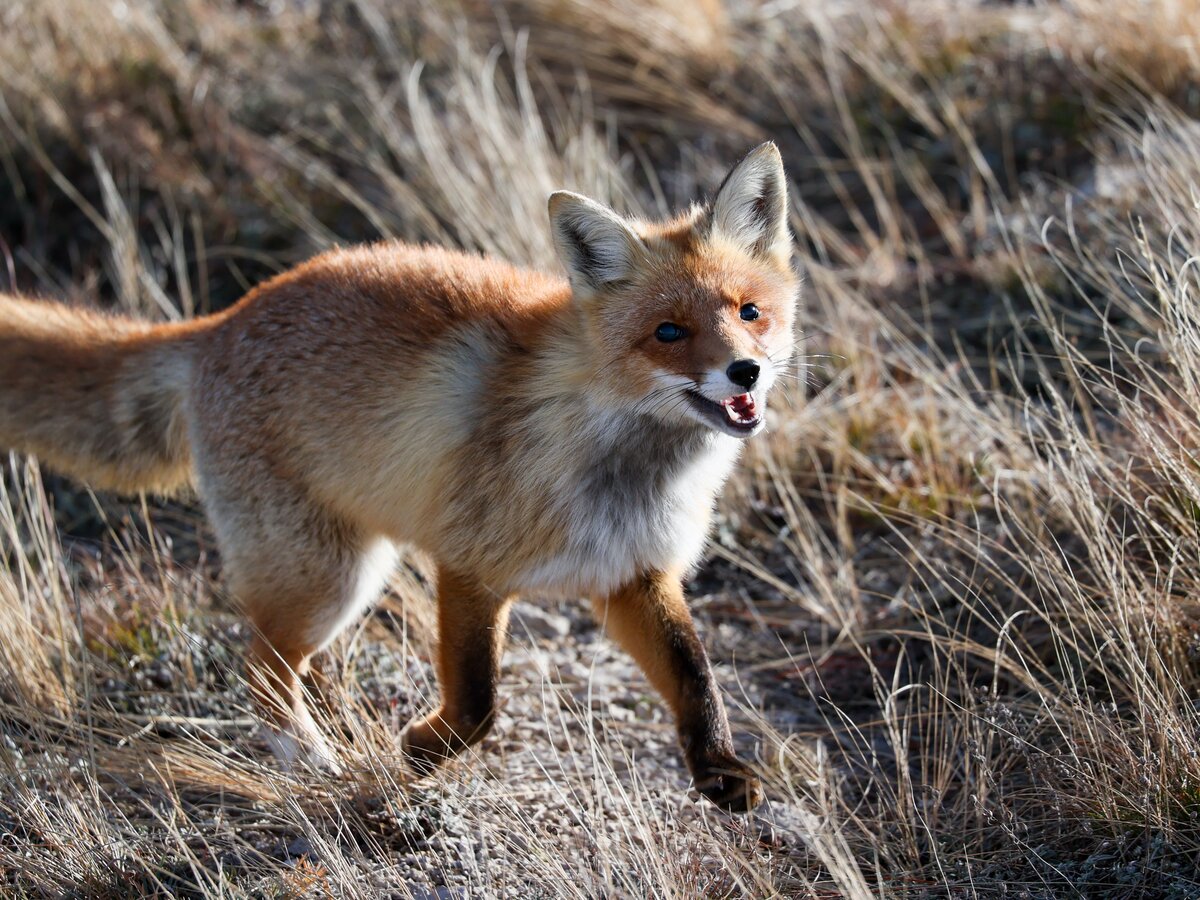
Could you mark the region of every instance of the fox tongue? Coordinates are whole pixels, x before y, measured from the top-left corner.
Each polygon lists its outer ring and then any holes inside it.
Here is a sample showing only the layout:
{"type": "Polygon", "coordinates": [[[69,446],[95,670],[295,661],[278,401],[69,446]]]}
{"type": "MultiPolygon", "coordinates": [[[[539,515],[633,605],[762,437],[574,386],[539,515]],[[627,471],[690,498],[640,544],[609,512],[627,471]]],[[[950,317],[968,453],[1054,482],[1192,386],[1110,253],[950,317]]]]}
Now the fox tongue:
{"type": "Polygon", "coordinates": [[[730,398],[722,402],[727,414],[732,421],[741,423],[752,422],[757,416],[756,404],[752,395],[748,393],[730,398]]]}

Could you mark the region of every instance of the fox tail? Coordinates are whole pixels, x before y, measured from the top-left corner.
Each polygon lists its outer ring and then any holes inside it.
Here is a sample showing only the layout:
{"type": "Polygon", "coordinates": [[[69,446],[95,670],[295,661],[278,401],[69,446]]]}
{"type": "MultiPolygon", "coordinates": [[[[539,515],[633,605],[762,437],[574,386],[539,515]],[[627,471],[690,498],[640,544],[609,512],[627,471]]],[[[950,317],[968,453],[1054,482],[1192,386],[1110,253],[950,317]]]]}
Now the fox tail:
{"type": "Polygon", "coordinates": [[[147,491],[168,493],[190,483],[192,467],[185,412],[192,366],[191,337],[195,329],[187,325],[156,325],[57,304],[0,295],[0,449],[32,453],[48,466],[99,488],[128,492],[147,491]]]}

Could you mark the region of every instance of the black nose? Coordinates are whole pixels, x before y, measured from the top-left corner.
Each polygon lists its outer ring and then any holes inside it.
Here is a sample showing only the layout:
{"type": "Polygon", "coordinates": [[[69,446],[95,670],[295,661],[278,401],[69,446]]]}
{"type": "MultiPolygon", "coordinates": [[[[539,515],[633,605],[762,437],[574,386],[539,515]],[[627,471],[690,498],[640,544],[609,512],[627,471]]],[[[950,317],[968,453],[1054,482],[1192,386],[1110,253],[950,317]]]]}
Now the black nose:
{"type": "Polygon", "coordinates": [[[752,388],[759,376],[760,368],[757,362],[747,359],[742,359],[729,364],[726,374],[730,381],[739,386],[748,389],[752,388]]]}

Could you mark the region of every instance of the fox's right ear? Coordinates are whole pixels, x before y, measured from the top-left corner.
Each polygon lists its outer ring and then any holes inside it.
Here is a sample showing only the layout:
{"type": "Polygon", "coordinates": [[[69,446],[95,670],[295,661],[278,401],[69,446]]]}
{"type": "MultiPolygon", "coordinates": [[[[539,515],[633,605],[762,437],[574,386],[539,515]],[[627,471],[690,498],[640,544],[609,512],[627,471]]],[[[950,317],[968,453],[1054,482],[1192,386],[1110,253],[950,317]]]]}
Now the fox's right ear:
{"type": "Polygon", "coordinates": [[[624,220],[613,211],[583,196],[567,191],[551,193],[548,204],[551,226],[557,252],[568,273],[573,289],[585,295],[604,286],[628,280],[645,249],[641,241],[624,220]]]}

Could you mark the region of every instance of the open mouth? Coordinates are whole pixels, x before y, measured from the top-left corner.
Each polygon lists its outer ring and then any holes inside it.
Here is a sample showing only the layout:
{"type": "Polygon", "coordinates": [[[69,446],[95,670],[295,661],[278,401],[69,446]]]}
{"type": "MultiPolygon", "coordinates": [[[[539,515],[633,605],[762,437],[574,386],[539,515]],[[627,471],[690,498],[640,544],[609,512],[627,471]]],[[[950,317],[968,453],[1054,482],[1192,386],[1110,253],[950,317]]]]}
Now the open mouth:
{"type": "Polygon", "coordinates": [[[731,397],[719,402],[708,399],[696,391],[688,390],[687,395],[693,407],[701,413],[721,430],[738,435],[747,435],[757,430],[763,421],[762,412],[752,394],[748,393],[731,397]]]}

